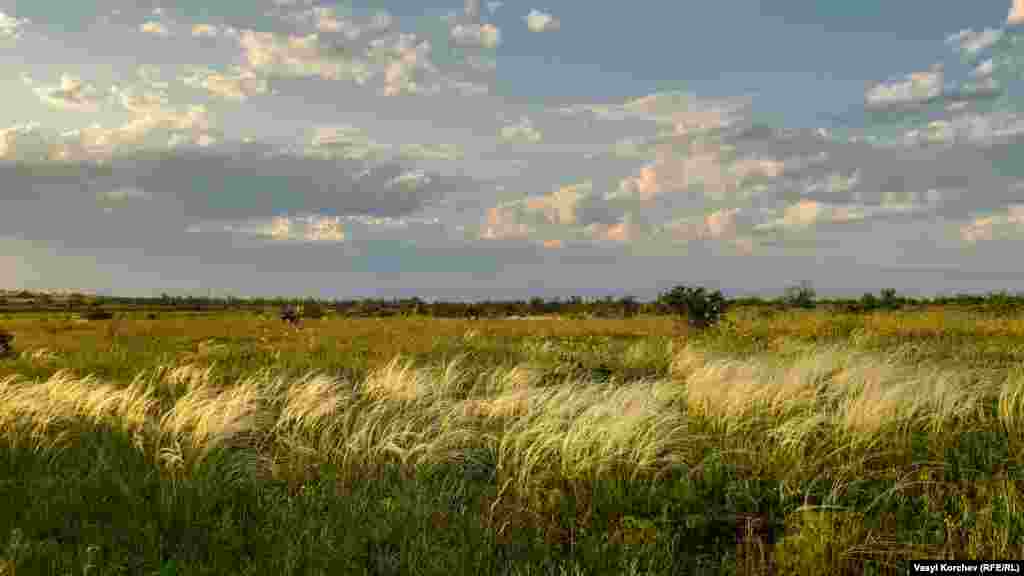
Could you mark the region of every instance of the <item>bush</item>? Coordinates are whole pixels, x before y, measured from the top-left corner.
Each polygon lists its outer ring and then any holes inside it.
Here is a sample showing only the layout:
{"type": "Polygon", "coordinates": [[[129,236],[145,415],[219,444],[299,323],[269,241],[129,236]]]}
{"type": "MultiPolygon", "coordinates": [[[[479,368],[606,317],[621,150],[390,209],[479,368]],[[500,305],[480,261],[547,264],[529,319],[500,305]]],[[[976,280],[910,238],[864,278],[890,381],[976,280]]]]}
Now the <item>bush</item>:
{"type": "Polygon", "coordinates": [[[305,302],[302,307],[302,317],[310,319],[321,319],[326,315],[326,311],[322,305],[318,302],[312,301],[305,302]]]}
{"type": "Polygon", "coordinates": [[[14,335],[10,333],[0,330],[0,357],[6,356],[12,353],[13,351],[12,341],[14,340],[14,335]]]}
{"type": "Polygon", "coordinates": [[[113,314],[109,311],[101,310],[95,309],[97,310],[91,310],[85,313],[83,316],[84,319],[92,321],[99,320],[109,320],[113,318],[113,314]]]}
{"type": "Polygon", "coordinates": [[[678,286],[659,296],[658,303],[673,313],[686,316],[690,326],[699,329],[704,329],[718,323],[727,308],[727,302],[720,291],[710,292],[702,287],[694,287],[678,286]]]}
{"type": "Polygon", "coordinates": [[[815,303],[816,293],[809,281],[803,281],[797,286],[792,286],[786,289],[783,298],[783,302],[786,307],[795,308],[811,309],[815,307],[815,303]]]}

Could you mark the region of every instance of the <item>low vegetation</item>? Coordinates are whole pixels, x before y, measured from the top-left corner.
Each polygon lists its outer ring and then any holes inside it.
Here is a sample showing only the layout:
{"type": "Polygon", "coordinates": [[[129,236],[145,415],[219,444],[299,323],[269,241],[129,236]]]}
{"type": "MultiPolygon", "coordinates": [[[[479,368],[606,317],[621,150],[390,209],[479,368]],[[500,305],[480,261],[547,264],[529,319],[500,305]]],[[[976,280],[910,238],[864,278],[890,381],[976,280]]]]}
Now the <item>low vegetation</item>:
{"type": "MultiPolygon", "coordinates": [[[[0,501],[16,504],[0,508],[0,574],[70,573],[125,574],[465,574],[903,574],[908,558],[1024,558],[1024,476],[1024,317],[952,308],[805,309],[731,304],[706,324],[641,313],[632,318],[444,319],[423,317],[347,318],[328,314],[296,330],[282,322],[274,310],[211,314],[120,312],[103,321],[80,321],[69,312],[0,314],[16,345],[0,365],[0,501]]],[[[718,298],[707,292],[687,288],[660,302],[687,315],[718,298]]]]}

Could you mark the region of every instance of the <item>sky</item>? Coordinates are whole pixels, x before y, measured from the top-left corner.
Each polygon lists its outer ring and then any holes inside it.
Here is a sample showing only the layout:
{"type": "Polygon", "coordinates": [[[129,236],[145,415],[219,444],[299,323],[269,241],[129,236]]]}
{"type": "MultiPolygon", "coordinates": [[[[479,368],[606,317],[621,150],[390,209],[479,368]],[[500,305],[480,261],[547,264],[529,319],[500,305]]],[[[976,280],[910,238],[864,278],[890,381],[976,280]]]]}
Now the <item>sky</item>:
{"type": "Polygon", "coordinates": [[[0,288],[80,291],[139,296],[176,294],[461,300],[623,296],[650,299],[676,285],[700,285],[733,296],[778,296],[788,287],[808,280],[822,297],[853,297],[891,287],[910,297],[1024,290],[1024,58],[1024,0],[921,0],[840,2],[744,0],[721,3],[485,0],[344,2],[311,0],[0,2],[0,288]]]}

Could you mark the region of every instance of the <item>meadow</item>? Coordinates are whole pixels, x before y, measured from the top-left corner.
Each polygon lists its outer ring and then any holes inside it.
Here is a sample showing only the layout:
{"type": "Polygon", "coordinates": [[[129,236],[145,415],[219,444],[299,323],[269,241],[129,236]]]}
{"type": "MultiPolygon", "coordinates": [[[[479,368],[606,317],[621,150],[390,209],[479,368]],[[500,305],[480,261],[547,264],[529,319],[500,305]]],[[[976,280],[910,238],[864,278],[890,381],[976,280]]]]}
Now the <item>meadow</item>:
{"type": "Polygon", "coordinates": [[[524,319],[348,318],[329,316],[292,329],[271,313],[120,313],[113,320],[85,321],[64,313],[0,315],[0,327],[15,335],[14,351],[0,365],[0,574],[686,574],[903,574],[908,559],[1024,559],[1024,316],[941,308],[849,314],[819,310],[760,311],[736,306],[716,327],[697,333],[673,317],[643,315],[629,319],[524,319]]]}

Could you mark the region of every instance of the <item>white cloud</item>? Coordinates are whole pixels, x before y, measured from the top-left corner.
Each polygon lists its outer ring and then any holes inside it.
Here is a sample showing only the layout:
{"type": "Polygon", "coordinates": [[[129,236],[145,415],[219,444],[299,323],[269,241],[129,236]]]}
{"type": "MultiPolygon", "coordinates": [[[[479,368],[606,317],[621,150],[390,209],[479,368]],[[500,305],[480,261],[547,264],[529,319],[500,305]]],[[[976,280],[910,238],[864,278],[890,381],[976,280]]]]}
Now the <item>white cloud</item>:
{"type": "Polygon", "coordinates": [[[315,127],[303,151],[306,155],[323,158],[339,158],[353,160],[380,161],[392,155],[408,160],[454,160],[462,158],[464,154],[458,146],[444,143],[405,143],[395,146],[373,140],[360,128],[344,124],[338,125],[324,125],[315,127]]]}
{"type": "Polygon", "coordinates": [[[980,32],[976,32],[971,29],[966,29],[962,30],[956,34],[951,35],[946,39],[946,43],[955,47],[959,51],[968,55],[974,55],[988,48],[1000,40],[1003,35],[1003,30],[991,28],[986,28],[980,32]]]}
{"type": "Polygon", "coordinates": [[[340,217],[331,217],[315,214],[299,216],[278,216],[268,220],[258,220],[241,223],[207,223],[189,226],[186,231],[192,233],[199,233],[213,231],[220,231],[261,238],[275,242],[292,243],[339,243],[345,240],[346,236],[340,217]]]}
{"type": "Polygon", "coordinates": [[[95,111],[100,101],[99,93],[93,85],[85,83],[78,77],[64,72],[61,76],[59,85],[43,85],[35,86],[32,79],[28,77],[23,78],[26,84],[33,86],[33,90],[42,101],[55,108],[82,111],[95,111]]]}
{"type": "Polygon", "coordinates": [[[501,34],[500,29],[491,24],[469,24],[461,23],[451,27],[451,37],[458,45],[477,46],[492,49],[496,48],[501,43],[501,34]]]}
{"type": "Polygon", "coordinates": [[[403,94],[412,94],[435,93],[440,90],[440,84],[426,82],[427,75],[436,74],[438,71],[431,61],[431,44],[427,41],[417,42],[415,35],[401,34],[393,44],[384,50],[379,49],[384,45],[380,43],[375,43],[377,47],[375,53],[379,54],[383,52],[386,58],[390,59],[384,70],[384,95],[393,96],[403,94]]]}
{"type": "Polygon", "coordinates": [[[220,33],[216,26],[210,24],[200,23],[192,26],[191,33],[193,37],[215,37],[220,33]]]}
{"type": "Polygon", "coordinates": [[[315,127],[309,145],[306,149],[306,154],[326,158],[342,158],[356,160],[363,160],[374,159],[390,149],[389,145],[377,142],[367,137],[361,129],[350,125],[327,125],[315,127]]]}
{"type": "Polygon", "coordinates": [[[32,161],[45,160],[50,154],[50,145],[40,133],[38,123],[22,123],[0,130],[0,159],[11,160],[32,161]]]}
{"type": "Polygon", "coordinates": [[[214,125],[205,106],[191,106],[182,111],[169,107],[166,94],[158,90],[147,90],[134,86],[124,87],[112,86],[111,92],[125,110],[131,114],[131,118],[121,126],[110,128],[94,123],[85,128],[67,131],[53,141],[51,157],[56,160],[71,161],[107,159],[119,153],[149,147],[158,147],[170,141],[175,145],[186,143],[201,145],[212,143],[211,131],[214,125]]]}
{"type": "Polygon", "coordinates": [[[97,194],[97,200],[104,202],[112,202],[116,203],[123,202],[130,200],[151,200],[154,195],[144,190],[133,187],[124,187],[108,191],[103,193],[97,194]]]}
{"type": "Polygon", "coordinates": [[[150,34],[166,38],[171,34],[164,24],[156,21],[148,21],[140,25],[140,31],[144,33],[150,34]]]}
{"type": "Polygon", "coordinates": [[[386,187],[390,188],[395,187],[400,187],[413,190],[420,188],[432,182],[433,178],[421,170],[412,170],[414,171],[405,172],[387,182],[386,187]]]}
{"type": "Polygon", "coordinates": [[[694,241],[718,240],[731,243],[745,253],[751,253],[753,246],[753,241],[748,237],[740,235],[742,225],[737,218],[742,211],[737,208],[717,210],[698,219],[686,218],[671,221],[661,228],[672,241],[686,243],[694,241]]]}
{"type": "Polygon", "coordinates": [[[502,139],[508,141],[514,141],[532,143],[537,143],[541,141],[543,137],[542,133],[533,126],[529,118],[524,116],[520,118],[518,123],[502,127],[500,134],[502,139]]]}
{"type": "Polygon", "coordinates": [[[579,105],[560,108],[558,112],[568,115],[578,115],[584,113],[589,113],[600,119],[613,120],[638,119],[651,121],[674,128],[677,135],[706,132],[728,127],[740,118],[749,104],[748,99],[704,99],[681,91],[668,91],[656,93],[628,101],[620,105],[579,105]]]}
{"type": "Polygon", "coordinates": [[[770,230],[774,229],[801,230],[815,226],[822,223],[834,223],[847,222],[864,219],[866,215],[855,206],[827,204],[812,200],[805,200],[800,201],[785,208],[782,218],[755,226],[754,230],[770,230]]]}
{"type": "Polygon", "coordinates": [[[1024,203],[1007,206],[1006,214],[977,218],[970,223],[961,227],[960,231],[961,239],[970,244],[975,244],[981,241],[991,241],[1001,237],[1017,239],[1024,238],[1024,203]]]}
{"type": "Polygon", "coordinates": [[[413,143],[399,145],[400,156],[412,160],[456,160],[462,158],[464,154],[457,145],[450,144],[429,144],[413,143]]]}
{"type": "Polygon", "coordinates": [[[1007,19],[1007,24],[1014,25],[1024,24],[1024,0],[1013,0],[1013,3],[1010,9],[1007,19]]]}
{"type": "Polygon", "coordinates": [[[937,66],[927,72],[917,72],[907,75],[904,81],[887,84],[881,83],[874,86],[865,93],[865,105],[870,108],[882,108],[894,105],[913,104],[922,103],[935,98],[941,94],[943,83],[943,70],[937,66]]]}
{"type": "Polygon", "coordinates": [[[30,20],[26,18],[17,18],[0,11],[0,38],[6,38],[15,40],[20,38],[22,29],[25,25],[30,23],[30,20]]]}
{"type": "Polygon", "coordinates": [[[549,14],[533,9],[524,18],[530,31],[534,32],[557,31],[560,27],[560,20],[549,14]]]}
{"type": "Polygon", "coordinates": [[[169,84],[161,79],[160,71],[157,67],[150,65],[142,65],[136,68],[136,73],[143,83],[153,89],[164,90],[168,88],[169,84]]]}
{"type": "Polygon", "coordinates": [[[207,90],[211,93],[222,98],[242,102],[255,95],[268,93],[268,84],[265,78],[258,77],[251,69],[237,68],[230,74],[222,74],[206,68],[194,68],[189,75],[183,76],[182,80],[186,85],[207,90]]]}
{"type": "Polygon", "coordinates": [[[975,77],[990,77],[994,70],[994,62],[992,58],[989,59],[982,61],[976,68],[971,71],[971,75],[975,77]]]}
{"type": "Polygon", "coordinates": [[[1024,133],[1024,118],[1009,112],[995,112],[987,114],[962,113],[947,120],[938,120],[928,123],[924,128],[907,131],[904,141],[907,146],[926,144],[947,144],[962,142],[977,145],[990,145],[996,141],[1024,133]]]}
{"type": "Polygon", "coordinates": [[[350,79],[359,84],[363,84],[373,75],[366,62],[358,59],[336,56],[322,45],[318,34],[283,37],[272,33],[243,30],[239,36],[239,41],[245,53],[247,63],[250,68],[271,74],[295,77],[317,77],[328,80],[350,79]]]}

